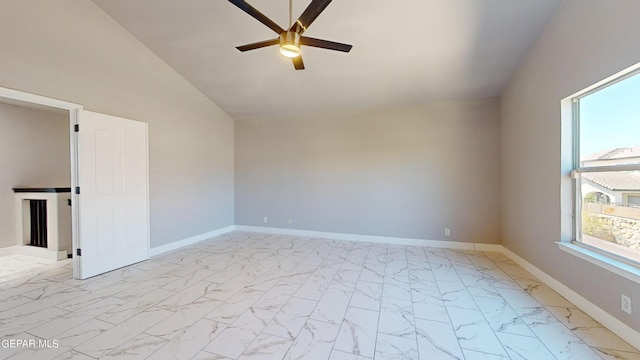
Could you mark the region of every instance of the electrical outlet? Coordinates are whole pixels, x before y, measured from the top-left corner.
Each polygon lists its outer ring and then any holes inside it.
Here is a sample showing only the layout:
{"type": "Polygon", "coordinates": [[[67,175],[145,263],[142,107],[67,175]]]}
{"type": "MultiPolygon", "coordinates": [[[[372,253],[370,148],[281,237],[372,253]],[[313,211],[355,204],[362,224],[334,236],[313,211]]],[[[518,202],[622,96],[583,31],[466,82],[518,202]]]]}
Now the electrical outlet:
{"type": "Polygon", "coordinates": [[[621,310],[630,315],[632,314],[632,298],[624,294],[621,294],[621,310]]]}
{"type": "Polygon", "coordinates": [[[448,236],[447,237],[451,235],[451,229],[449,228],[445,228],[444,234],[446,235],[444,236],[448,236]]]}
{"type": "Polygon", "coordinates": [[[263,219],[264,224],[265,223],[268,223],[268,218],[265,216],[263,219]]]}
{"type": "Polygon", "coordinates": [[[288,221],[289,224],[292,224],[293,222],[291,218],[289,218],[288,221]]]}

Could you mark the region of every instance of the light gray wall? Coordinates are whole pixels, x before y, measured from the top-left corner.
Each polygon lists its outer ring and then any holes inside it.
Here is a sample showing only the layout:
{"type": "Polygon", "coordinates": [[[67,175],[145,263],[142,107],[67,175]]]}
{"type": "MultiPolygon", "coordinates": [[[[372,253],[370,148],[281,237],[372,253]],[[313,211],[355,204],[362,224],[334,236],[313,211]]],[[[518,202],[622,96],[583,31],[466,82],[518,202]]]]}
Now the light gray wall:
{"type": "Polygon", "coordinates": [[[418,106],[354,113],[321,114],[285,118],[237,121],[235,150],[236,172],[236,224],[357,234],[468,242],[498,243],[499,238],[499,102],[496,98],[476,101],[426,104],[418,106]],[[451,238],[444,238],[444,227],[452,228],[451,238]],[[262,223],[265,216],[270,220],[267,224],[262,223]]]}
{"type": "Polygon", "coordinates": [[[640,300],[640,286],[574,257],[559,250],[555,242],[569,237],[569,229],[561,228],[561,200],[561,167],[567,163],[561,164],[561,99],[640,61],[640,23],[636,17],[640,12],[640,2],[633,0],[566,0],[561,6],[511,82],[502,99],[501,122],[502,240],[504,245],[585,297],[603,309],[640,331],[640,315],[629,316],[620,311],[620,292],[631,295],[635,301],[640,300]]]}
{"type": "Polygon", "coordinates": [[[15,228],[14,194],[10,188],[21,186],[36,187],[70,187],[69,122],[68,113],[63,114],[50,112],[0,103],[0,247],[16,245],[15,228]]]}
{"type": "Polygon", "coordinates": [[[143,121],[149,123],[150,159],[150,197],[151,247],[157,246],[231,225],[234,221],[233,140],[234,125],[232,119],[97,7],[90,0],[3,0],[0,9],[0,86],[6,87],[81,104],[89,110],[143,121]]]}

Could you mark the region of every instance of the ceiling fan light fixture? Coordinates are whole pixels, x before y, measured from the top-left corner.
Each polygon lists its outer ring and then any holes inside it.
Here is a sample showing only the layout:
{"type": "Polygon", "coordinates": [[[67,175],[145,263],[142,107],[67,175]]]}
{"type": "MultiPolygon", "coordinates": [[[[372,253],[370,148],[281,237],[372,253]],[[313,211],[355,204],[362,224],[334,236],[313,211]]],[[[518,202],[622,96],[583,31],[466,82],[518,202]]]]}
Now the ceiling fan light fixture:
{"type": "Polygon", "coordinates": [[[299,56],[301,52],[300,49],[300,34],[292,31],[283,32],[280,36],[280,53],[284,56],[290,58],[295,58],[299,56]]]}

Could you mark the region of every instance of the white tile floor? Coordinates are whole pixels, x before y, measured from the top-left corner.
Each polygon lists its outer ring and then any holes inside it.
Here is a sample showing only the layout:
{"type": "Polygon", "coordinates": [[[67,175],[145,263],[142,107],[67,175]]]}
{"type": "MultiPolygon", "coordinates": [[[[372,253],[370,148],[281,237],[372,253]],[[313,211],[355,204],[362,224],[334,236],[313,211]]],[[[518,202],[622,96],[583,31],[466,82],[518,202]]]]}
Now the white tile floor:
{"type": "Polygon", "coordinates": [[[46,260],[19,254],[9,254],[0,256],[0,283],[6,282],[24,277],[25,277],[25,274],[31,274],[56,268],[65,266],[69,264],[71,260],[56,261],[46,260]]]}
{"type": "Polygon", "coordinates": [[[0,283],[0,340],[50,340],[49,345],[26,348],[0,346],[0,359],[285,359],[340,360],[393,359],[534,359],[640,359],[640,353],[501,254],[367,243],[236,232],[154,258],[148,261],[84,281],[73,280],[69,263],[46,267],[41,273],[0,283]]]}

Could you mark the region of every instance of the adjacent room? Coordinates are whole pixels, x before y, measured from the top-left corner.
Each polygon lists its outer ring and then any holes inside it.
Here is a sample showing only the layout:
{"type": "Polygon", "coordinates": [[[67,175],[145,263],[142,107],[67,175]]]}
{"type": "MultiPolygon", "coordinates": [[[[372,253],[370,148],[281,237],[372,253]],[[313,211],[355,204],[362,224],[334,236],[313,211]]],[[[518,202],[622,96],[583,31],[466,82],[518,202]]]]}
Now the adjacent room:
{"type": "Polygon", "coordinates": [[[640,53],[640,3],[633,0],[430,0],[421,1],[311,0],[1,0],[0,11],[0,359],[309,359],[313,360],[452,359],[640,359],[640,318],[633,302],[640,301],[640,53]]]}
{"type": "Polygon", "coordinates": [[[68,261],[57,261],[67,259],[71,251],[71,211],[67,203],[70,189],[69,113],[52,111],[48,109],[27,107],[22,104],[0,103],[0,132],[2,148],[0,164],[3,175],[0,180],[5,191],[1,195],[0,228],[0,249],[12,248],[19,243],[33,246],[19,246],[20,251],[3,257],[3,263],[0,267],[0,281],[5,282],[39,272],[43,269],[68,265],[68,261]],[[47,238],[44,231],[38,232],[28,224],[31,217],[36,220],[37,207],[44,198],[52,196],[64,206],[56,207],[56,213],[61,207],[59,232],[62,240],[58,242],[55,236],[47,238]],[[59,189],[61,193],[40,193],[41,197],[29,191],[42,188],[59,189]]]}

